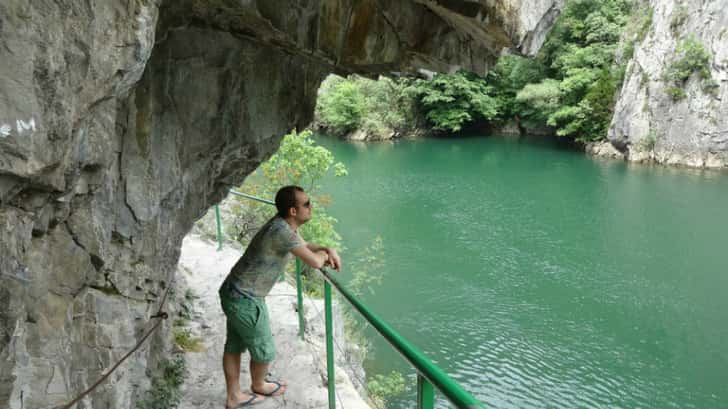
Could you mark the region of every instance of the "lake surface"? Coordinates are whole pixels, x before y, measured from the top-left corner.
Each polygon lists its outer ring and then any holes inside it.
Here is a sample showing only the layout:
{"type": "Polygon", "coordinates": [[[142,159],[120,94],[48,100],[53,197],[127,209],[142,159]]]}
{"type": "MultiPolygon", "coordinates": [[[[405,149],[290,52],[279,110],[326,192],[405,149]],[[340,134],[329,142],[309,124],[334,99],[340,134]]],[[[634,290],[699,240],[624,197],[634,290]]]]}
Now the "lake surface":
{"type": "MultiPolygon", "coordinates": [[[[728,173],[638,165],[591,159],[580,153],[560,149],[547,142],[512,141],[501,138],[438,139],[409,142],[356,145],[322,137],[316,139],[349,168],[348,177],[326,179],[321,186],[334,198],[329,212],[340,220],[336,228],[344,236],[346,272],[362,268],[356,252],[380,236],[384,244],[384,280],[361,298],[489,408],[728,408],[728,173]]],[[[373,345],[365,366],[368,378],[395,370],[405,374],[409,390],[390,402],[389,408],[415,408],[414,371],[380,336],[368,332],[373,345]]],[[[437,407],[449,407],[439,393],[437,407]]]]}

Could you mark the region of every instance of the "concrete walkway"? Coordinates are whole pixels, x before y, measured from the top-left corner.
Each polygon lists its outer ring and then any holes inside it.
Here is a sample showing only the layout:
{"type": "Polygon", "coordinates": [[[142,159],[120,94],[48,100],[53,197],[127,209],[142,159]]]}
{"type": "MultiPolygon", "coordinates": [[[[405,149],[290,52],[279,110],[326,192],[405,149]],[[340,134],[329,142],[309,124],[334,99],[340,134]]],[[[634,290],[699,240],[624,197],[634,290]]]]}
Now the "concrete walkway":
{"type": "MultiPolygon", "coordinates": [[[[220,307],[217,291],[225,277],[242,253],[238,250],[228,247],[218,252],[217,245],[189,235],[183,243],[178,269],[178,298],[184,296],[184,291],[179,292],[186,285],[198,298],[193,303],[193,318],[188,326],[193,336],[203,338],[206,351],[185,353],[189,376],[182,389],[183,395],[180,409],[223,409],[225,405],[225,387],[221,361],[225,335],[225,319],[220,307]]],[[[275,376],[288,382],[288,388],[284,396],[271,398],[252,407],[263,409],[288,407],[319,409],[328,407],[328,391],[326,387],[326,363],[324,343],[323,303],[319,300],[306,299],[303,304],[307,322],[305,342],[298,335],[298,317],[296,311],[296,289],[284,282],[275,285],[271,293],[266,299],[269,308],[272,330],[278,353],[271,371],[275,376]]],[[[370,409],[357,392],[354,384],[361,387],[361,374],[346,374],[342,355],[337,348],[336,388],[338,409],[370,409]]],[[[250,380],[248,368],[249,356],[244,353],[241,376],[241,385],[244,391],[250,391],[250,380]]],[[[340,325],[335,340],[340,346],[344,342],[340,325]]]]}

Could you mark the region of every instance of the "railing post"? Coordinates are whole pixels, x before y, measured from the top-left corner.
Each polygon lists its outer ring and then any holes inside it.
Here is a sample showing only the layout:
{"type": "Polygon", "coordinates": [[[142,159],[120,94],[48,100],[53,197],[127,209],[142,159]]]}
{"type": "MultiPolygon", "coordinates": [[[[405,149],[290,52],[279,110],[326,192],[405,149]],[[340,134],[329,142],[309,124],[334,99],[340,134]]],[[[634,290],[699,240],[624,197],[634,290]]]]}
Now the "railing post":
{"type": "Polygon", "coordinates": [[[302,340],[305,339],[304,334],[305,329],[304,318],[303,290],[302,279],[302,268],[301,261],[297,256],[295,261],[296,271],[297,293],[298,308],[299,328],[299,334],[302,340]]]}
{"type": "Polygon", "coordinates": [[[422,375],[418,374],[417,379],[417,409],[434,409],[434,389],[432,384],[426,379],[422,375]]]}
{"type": "Polygon", "coordinates": [[[333,342],[333,333],[332,324],[333,320],[332,315],[332,305],[331,286],[329,282],[325,280],[324,289],[325,315],[326,339],[327,365],[328,393],[329,409],[335,409],[336,405],[335,398],[334,357],[333,342]]]}
{"type": "Polygon", "coordinates": [[[220,216],[219,207],[218,205],[215,205],[215,209],[217,228],[217,238],[219,245],[217,251],[221,251],[223,247],[222,236],[222,232],[220,216]]]}
{"type": "Polygon", "coordinates": [[[431,361],[418,349],[398,333],[366,306],[346,288],[340,284],[338,279],[326,268],[320,270],[327,282],[336,288],[341,296],[351,304],[367,321],[380,334],[417,369],[418,374],[422,375],[422,380],[418,382],[420,407],[432,408],[434,404],[434,388],[438,388],[455,407],[465,409],[485,408],[485,406],[466,391],[431,361]]]}

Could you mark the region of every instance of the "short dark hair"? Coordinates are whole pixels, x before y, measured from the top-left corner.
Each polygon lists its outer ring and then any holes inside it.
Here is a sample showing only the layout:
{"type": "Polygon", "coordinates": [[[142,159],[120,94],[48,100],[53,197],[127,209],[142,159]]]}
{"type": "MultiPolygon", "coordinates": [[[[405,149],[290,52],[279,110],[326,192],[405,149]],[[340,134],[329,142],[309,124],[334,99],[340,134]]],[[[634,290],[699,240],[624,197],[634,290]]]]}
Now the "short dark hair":
{"type": "Polygon", "coordinates": [[[279,189],[275,197],[275,203],[277,210],[279,216],[284,218],[288,216],[288,210],[293,207],[296,207],[296,192],[304,192],[303,188],[295,185],[288,185],[290,186],[285,186],[279,189]]]}

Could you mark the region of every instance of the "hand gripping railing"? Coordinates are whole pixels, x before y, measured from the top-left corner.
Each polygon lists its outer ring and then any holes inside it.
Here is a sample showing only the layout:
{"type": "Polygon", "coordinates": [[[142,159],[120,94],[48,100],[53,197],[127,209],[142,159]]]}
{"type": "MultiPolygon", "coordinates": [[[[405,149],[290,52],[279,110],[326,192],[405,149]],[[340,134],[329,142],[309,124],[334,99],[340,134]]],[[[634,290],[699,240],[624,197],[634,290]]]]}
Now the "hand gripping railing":
{"type": "MultiPolygon", "coordinates": [[[[483,404],[477,400],[429,359],[418,349],[398,333],[340,283],[328,269],[319,269],[325,278],[324,290],[328,391],[329,409],[336,409],[334,363],[332,296],[332,285],[372,327],[417,370],[417,409],[434,409],[434,388],[438,389],[452,404],[461,409],[467,409],[486,408],[483,404]]],[[[299,335],[304,338],[303,301],[302,297],[301,262],[297,257],[296,262],[296,270],[299,322],[299,335]]],[[[274,204],[270,201],[232,190],[234,195],[269,204],[274,204]]],[[[222,247],[222,238],[219,211],[216,205],[216,215],[219,246],[222,247]]]]}

